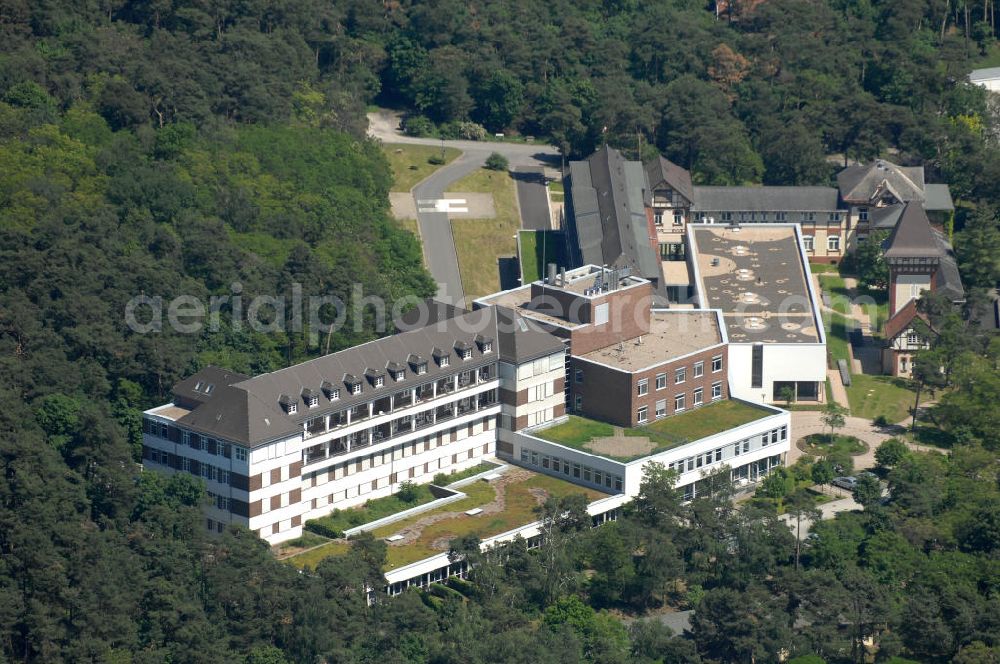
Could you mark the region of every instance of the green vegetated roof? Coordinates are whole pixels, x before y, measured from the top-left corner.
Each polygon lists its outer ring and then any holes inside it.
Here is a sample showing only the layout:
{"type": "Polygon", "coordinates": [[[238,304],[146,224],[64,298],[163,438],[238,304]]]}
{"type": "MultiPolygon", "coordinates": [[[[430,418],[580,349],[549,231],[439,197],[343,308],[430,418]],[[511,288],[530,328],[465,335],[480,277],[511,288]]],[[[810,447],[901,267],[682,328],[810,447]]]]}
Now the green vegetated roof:
{"type": "Polygon", "coordinates": [[[625,437],[646,437],[655,447],[640,454],[613,454],[592,449],[594,439],[606,438],[614,435],[614,427],[607,423],[577,416],[570,416],[566,422],[532,433],[536,437],[589,453],[619,461],[628,462],[677,447],[739,426],[763,418],[773,413],[769,409],[740,401],[726,400],[712,403],[686,412],[661,419],[642,427],[624,428],[622,432],[625,437]]]}
{"type": "MultiPolygon", "coordinates": [[[[536,521],[535,509],[545,497],[561,497],[583,493],[589,502],[608,496],[603,492],[554,477],[537,473],[521,468],[511,468],[506,473],[518,473],[518,479],[509,480],[499,490],[499,481],[478,481],[460,488],[467,497],[376,529],[371,533],[377,538],[386,538],[395,534],[418,530],[415,539],[406,538],[405,543],[389,543],[385,572],[447,551],[441,545],[469,534],[485,539],[536,521]],[[500,505],[498,493],[503,492],[502,508],[496,511],[488,507],[500,505]],[[484,509],[482,513],[470,516],[464,512],[476,508],[484,509]]],[[[339,555],[345,553],[349,544],[347,540],[334,540],[325,552],[323,547],[287,559],[297,567],[314,566],[326,555],[339,555]]]]}

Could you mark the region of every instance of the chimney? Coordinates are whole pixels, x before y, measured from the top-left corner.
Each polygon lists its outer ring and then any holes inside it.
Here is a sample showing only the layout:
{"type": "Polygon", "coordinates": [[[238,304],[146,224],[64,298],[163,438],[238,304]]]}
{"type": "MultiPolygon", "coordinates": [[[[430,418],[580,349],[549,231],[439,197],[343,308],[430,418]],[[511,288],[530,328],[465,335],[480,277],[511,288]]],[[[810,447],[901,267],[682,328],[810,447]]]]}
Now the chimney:
{"type": "Polygon", "coordinates": [[[560,268],[559,280],[559,284],[562,288],[566,286],[566,271],[565,267],[560,268]]]}
{"type": "Polygon", "coordinates": [[[548,263],[547,266],[547,275],[548,273],[547,282],[549,285],[554,286],[556,277],[556,263],[548,263]]]}

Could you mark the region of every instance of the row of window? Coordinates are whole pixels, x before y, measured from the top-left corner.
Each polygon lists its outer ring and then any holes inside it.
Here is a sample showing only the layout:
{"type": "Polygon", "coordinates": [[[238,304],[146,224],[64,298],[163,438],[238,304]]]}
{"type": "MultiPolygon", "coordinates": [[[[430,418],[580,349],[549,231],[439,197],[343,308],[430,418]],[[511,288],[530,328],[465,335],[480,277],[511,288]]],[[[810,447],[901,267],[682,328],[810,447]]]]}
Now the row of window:
{"type": "MultiPolygon", "coordinates": [[[[388,448],[341,463],[330,465],[318,470],[309,472],[305,477],[310,486],[315,486],[350,475],[352,466],[355,473],[396,461],[428,451],[436,447],[441,447],[455,441],[464,440],[470,435],[475,435],[482,431],[489,431],[493,426],[494,418],[483,418],[481,430],[475,425],[469,433],[469,427],[456,427],[439,434],[388,448]],[[461,435],[464,430],[469,435],[461,435]]],[[[305,450],[305,462],[310,463],[310,450],[305,450]]]]}
{"type": "MultiPolygon", "coordinates": [[[[684,411],[687,407],[687,393],[679,393],[674,396],[674,414],[684,411]]],[[[667,399],[660,399],[655,404],[655,418],[660,419],[668,416],[667,407],[667,399]]],[[[692,393],[692,407],[696,407],[702,405],[704,401],[704,387],[698,387],[692,393]]],[[[711,401],[722,399],[722,384],[720,380],[711,385],[711,401]]],[[[640,424],[648,421],[648,406],[641,406],[637,412],[637,420],[640,424]]]]}
{"type": "Polygon", "coordinates": [[[621,492],[623,488],[623,481],[621,476],[595,469],[588,466],[539,453],[535,451],[522,448],[521,453],[521,462],[549,470],[555,473],[561,472],[566,476],[581,480],[584,482],[621,492]]]}
{"type": "MultiPolygon", "coordinates": [[[[687,379],[687,366],[674,369],[674,384],[684,384],[687,379]]],[[[667,372],[662,372],[655,375],[655,389],[658,391],[667,388],[667,372]]],[[[723,355],[717,355],[711,359],[711,373],[718,373],[722,371],[723,365],[723,355]]],[[[704,374],[704,361],[697,361],[692,368],[692,378],[701,378],[704,374]]],[[[638,397],[648,394],[648,377],[638,380],[637,387],[638,397]]],[[[583,383],[585,375],[583,369],[576,369],[574,377],[575,383],[583,383]]]]}
{"type": "MultiPolygon", "coordinates": [[[[470,370],[437,379],[436,383],[453,380],[458,376],[460,381],[477,377],[480,382],[493,379],[494,374],[489,365],[478,370],[470,370]]],[[[351,395],[359,395],[363,392],[362,382],[351,375],[344,379],[351,395]]],[[[319,407],[319,395],[308,389],[303,391],[303,399],[309,408],[319,407]]],[[[329,401],[334,402],[340,399],[341,391],[339,387],[331,387],[325,383],[323,390],[329,401]]],[[[297,412],[297,401],[282,396],[282,405],[287,413],[292,414],[297,412]]],[[[382,388],[385,383],[383,374],[372,376],[371,381],[375,388],[382,388]]],[[[404,380],[405,371],[389,371],[396,382],[404,380]]],[[[426,362],[418,366],[424,368],[415,372],[418,376],[426,373],[426,362]]],[[[425,386],[435,384],[433,383],[413,387],[416,391],[424,391],[425,386]]],[[[441,366],[448,366],[447,357],[442,357],[441,366]]],[[[462,359],[470,359],[472,350],[468,350],[469,356],[462,359]]]]}
{"type": "Polygon", "coordinates": [[[238,445],[232,445],[197,433],[179,429],[155,420],[144,418],[143,423],[143,432],[163,439],[183,444],[197,450],[229,459],[235,456],[236,460],[246,462],[248,458],[248,449],[238,445]]]}
{"type": "Polygon", "coordinates": [[[720,447],[698,455],[674,462],[669,462],[667,465],[668,470],[674,470],[679,473],[688,472],[711,464],[722,460],[723,452],[723,448],[720,447]]]}
{"type": "MultiPolygon", "coordinates": [[[[838,211],[819,212],[809,211],[794,213],[782,211],[742,211],[738,212],[728,211],[721,211],[718,219],[723,222],[731,222],[737,220],[741,222],[787,222],[791,221],[814,222],[825,216],[827,222],[840,223],[843,214],[838,211]]],[[[698,221],[704,221],[711,216],[709,212],[697,212],[694,217],[698,221]]]]}
{"type": "Polygon", "coordinates": [[[218,509],[226,512],[230,511],[230,497],[215,494],[211,492],[206,492],[207,495],[212,504],[218,509]]]}
{"type": "MultiPolygon", "coordinates": [[[[827,237],[827,251],[840,251],[840,236],[832,235],[827,237]]],[[[806,251],[814,251],[814,237],[810,235],[803,235],[802,238],[804,247],[806,251]]]]}
{"type": "MultiPolygon", "coordinates": [[[[485,444],[480,447],[471,448],[465,452],[453,454],[449,457],[443,456],[435,462],[427,462],[420,466],[415,466],[403,471],[391,473],[388,477],[384,476],[351,487],[347,489],[339,490],[326,496],[311,499],[310,508],[315,510],[389,486],[403,481],[415,479],[419,475],[428,475],[439,470],[445,469],[460,462],[489,454],[489,445],[485,444]]],[[[345,472],[341,477],[346,477],[349,473],[345,472]]],[[[312,486],[316,486],[314,477],[312,486]]],[[[347,464],[343,464],[346,471],[347,464]]]]}
{"type": "MultiPolygon", "coordinates": [[[[230,473],[227,469],[220,468],[204,462],[200,462],[186,457],[179,457],[180,467],[177,469],[190,473],[195,474],[205,479],[228,485],[230,482],[230,473]]],[[[170,454],[166,452],[150,447],[147,453],[148,459],[154,463],[165,465],[170,465],[170,454]]]]}
{"type": "MultiPolygon", "coordinates": [[[[688,458],[668,463],[666,467],[670,470],[675,470],[679,473],[689,472],[708,465],[722,461],[725,447],[723,446],[688,458]]],[[[761,447],[787,439],[787,427],[783,426],[771,430],[761,435],[760,440],[761,447]]],[[[745,439],[733,444],[733,457],[750,452],[751,444],[751,439],[745,439]]]]}

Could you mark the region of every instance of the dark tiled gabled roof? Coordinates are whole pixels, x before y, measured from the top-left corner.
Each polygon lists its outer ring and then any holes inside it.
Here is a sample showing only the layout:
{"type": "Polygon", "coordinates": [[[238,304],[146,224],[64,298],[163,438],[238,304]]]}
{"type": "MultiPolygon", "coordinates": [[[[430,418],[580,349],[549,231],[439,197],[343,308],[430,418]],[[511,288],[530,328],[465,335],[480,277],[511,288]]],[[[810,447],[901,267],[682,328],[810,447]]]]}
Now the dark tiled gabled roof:
{"type": "Polygon", "coordinates": [[[419,329],[469,313],[466,309],[438,301],[432,298],[426,298],[413,307],[393,320],[397,330],[404,332],[419,329]]]}
{"type": "Polygon", "coordinates": [[[583,263],[599,265],[629,265],[637,274],[656,282],[662,289],[661,266],[650,237],[649,221],[645,211],[646,179],[641,163],[627,160],[618,151],[604,145],[586,160],[571,162],[568,194],[573,220],[573,230],[583,263]]]}
{"type": "Polygon", "coordinates": [[[838,209],[838,197],[837,190],[829,187],[806,186],[694,186],[693,211],[715,212],[730,211],[798,212],[833,211],[838,209]]]}
{"type": "Polygon", "coordinates": [[[217,395],[209,402],[202,405],[178,420],[178,424],[196,431],[228,441],[246,445],[287,437],[301,431],[301,426],[282,410],[275,401],[266,402],[242,389],[231,385],[218,390],[217,395]]]}
{"type": "MultiPolygon", "coordinates": [[[[177,421],[182,426],[235,443],[253,447],[302,432],[305,420],[373,400],[373,394],[354,395],[342,390],[341,398],[332,403],[321,401],[318,407],[297,409],[296,413],[285,413],[279,401],[296,402],[290,395],[300,395],[321,390],[328,394],[348,381],[361,382],[357,378],[373,368],[394,366],[407,370],[400,390],[418,386],[456,372],[456,367],[442,367],[425,359],[434,349],[448,356],[459,343],[473,352],[473,358],[460,364],[461,370],[473,370],[500,360],[521,362],[564,349],[562,342],[530,322],[515,323],[513,313],[496,307],[487,307],[421,328],[393,335],[290,367],[216,388],[213,397],[177,421]],[[483,353],[481,345],[477,353],[475,341],[479,339],[498,339],[498,353],[483,353]],[[415,370],[418,364],[426,364],[426,372],[418,376],[415,370]],[[501,316],[505,325],[498,324],[501,316]]],[[[376,393],[390,393],[388,388],[376,393]]]]}
{"type": "Polygon", "coordinates": [[[940,245],[934,234],[921,202],[911,202],[906,204],[895,226],[886,243],[885,258],[941,258],[944,254],[940,245]]]}
{"type": "Polygon", "coordinates": [[[925,196],[924,171],[922,167],[902,167],[887,161],[879,159],[867,164],[855,164],[844,169],[837,174],[837,182],[841,197],[845,202],[864,204],[871,202],[876,195],[885,189],[889,190],[899,199],[904,202],[915,201],[923,201],[925,196]]]}
{"type": "Polygon", "coordinates": [[[654,190],[660,183],[665,183],[685,198],[690,203],[694,201],[693,187],[689,171],[660,155],[656,158],[645,162],[644,167],[648,186],[654,190]]]}
{"type": "Polygon", "coordinates": [[[174,385],[172,389],[175,403],[192,406],[209,401],[218,389],[247,379],[249,377],[240,373],[213,366],[208,366],[174,385]],[[210,390],[207,386],[212,386],[210,390]]]}
{"type": "Polygon", "coordinates": [[[871,228],[875,229],[890,230],[894,228],[898,222],[904,208],[904,204],[895,204],[893,205],[873,208],[869,210],[869,223],[871,228]]]}
{"type": "Polygon", "coordinates": [[[516,364],[520,364],[565,350],[565,344],[557,337],[544,330],[533,320],[519,316],[514,310],[503,307],[495,307],[497,319],[498,337],[498,352],[502,361],[516,364]]]}

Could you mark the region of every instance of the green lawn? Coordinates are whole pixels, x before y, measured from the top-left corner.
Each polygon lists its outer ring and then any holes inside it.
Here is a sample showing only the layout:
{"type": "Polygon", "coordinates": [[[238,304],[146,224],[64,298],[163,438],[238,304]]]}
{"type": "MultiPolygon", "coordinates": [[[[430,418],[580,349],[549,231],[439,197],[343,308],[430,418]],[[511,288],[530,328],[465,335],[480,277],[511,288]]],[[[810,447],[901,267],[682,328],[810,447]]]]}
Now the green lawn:
{"type": "MultiPolygon", "coordinates": [[[[622,429],[625,436],[646,437],[657,446],[653,450],[639,455],[623,456],[604,454],[599,455],[626,462],[647,456],[757,420],[769,414],[766,409],[736,401],[724,400],[656,421],[646,426],[622,429]]],[[[566,422],[542,430],[534,434],[540,438],[590,453],[597,454],[586,446],[592,439],[613,436],[614,428],[609,424],[577,416],[570,416],[566,422]]]]}
{"type": "Polygon", "coordinates": [[[452,227],[463,287],[466,297],[478,297],[499,291],[498,259],[502,256],[512,256],[516,254],[516,243],[514,237],[520,226],[520,219],[515,196],[515,182],[509,173],[489,170],[482,168],[448,186],[454,192],[469,192],[492,193],[497,217],[493,219],[452,219],[452,227]]]}
{"type": "Polygon", "coordinates": [[[734,400],[722,400],[676,415],[659,420],[645,427],[639,427],[639,431],[654,433],[652,437],[663,436],[676,439],[694,441],[756,420],[771,414],[769,410],[757,406],[734,400]]]}
{"type": "Polygon", "coordinates": [[[562,234],[554,231],[523,231],[519,232],[521,255],[521,266],[523,283],[527,284],[537,280],[545,274],[546,266],[550,262],[555,263],[559,267],[568,267],[564,247],[564,242],[562,234]]]}
{"type": "Polygon", "coordinates": [[[493,469],[499,468],[499,465],[487,462],[482,462],[463,471],[448,474],[444,472],[434,476],[435,484],[442,486],[456,482],[493,469]],[[438,481],[439,476],[445,476],[441,482],[438,481]]]}
{"type": "Polygon", "coordinates": [[[851,317],[851,294],[845,285],[844,278],[836,274],[824,273],[819,276],[819,281],[823,292],[827,294],[831,301],[831,307],[837,312],[847,317],[851,317]]]}
{"type": "Polygon", "coordinates": [[[826,326],[827,346],[829,352],[834,361],[841,359],[849,360],[850,356],[848,349],[850,342],[849,338],[850,332],[856,325],[854,320],[840,314],[824,311],[822,315],[826,326]]]}
{"type": "Polygon", "coordinates": [[[314,527],[322,528],[320,534],[334,535],[341,536],[344,530],[363,525],[377,520],[435,500],[435,496],[431,492],[427,485],[419,485],[415,488],[415,498],[409,502],[403,500],[396,494],[368,501],[359,507],[337,510],[327,516],[307,521],[305,525],[307,529],[314,527]]]}
{"type": "Polygon", "coordinates": [[[838,267],[834,265],[823,263],[810,263],[810,269],[811,273],[815,274],[830,273],[838,273],[838,267]]]}
{"type": "Polygon", "coordinates": [[[539,438],[578,449],[583,449],[583,445],[594,438],[607,437],[613,435],[613,429],[612,425],[587,418],[570,415],[567,421],[545,429],[534,434],[539,438]]]}
{"type": "Polygon", "coordinates": [[[852,378],[852,386],[846,387],[852,416],[873,419],[881,415],[892,423],[897,423],[908,417],[909,409],[913,406],[915,394],[902,379],[890,376],[881,376],[854,374],[852,378]]]}
{"type": "Polygon", "coordinates": [[[441,167],[457,158],[462,152],[453,148],[444,148],[445,164],[432,164],[428,161],[433,157],[441,157],[442,151],[440,147],[433,146],[402,144],[383,144],[383,151],[391,167],[394,177],[393,191],[407,191],[441,167]]]}

